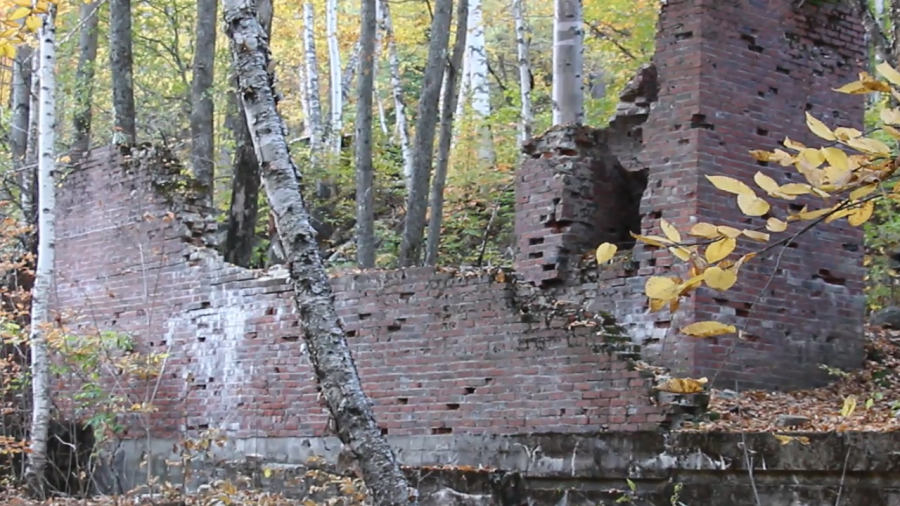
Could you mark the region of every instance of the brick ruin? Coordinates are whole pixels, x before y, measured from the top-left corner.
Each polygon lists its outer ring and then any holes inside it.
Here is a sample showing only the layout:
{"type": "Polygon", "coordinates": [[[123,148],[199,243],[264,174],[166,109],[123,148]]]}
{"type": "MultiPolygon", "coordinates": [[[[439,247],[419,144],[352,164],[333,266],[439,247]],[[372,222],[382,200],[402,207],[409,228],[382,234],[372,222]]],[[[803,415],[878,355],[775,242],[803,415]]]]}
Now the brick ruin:
{"type": "MultiPolygon", "coordinates": [[[[799,180],[799,174],[752,160],[749,149],[770,149],[786,137],[813,144],[802,114],[807,110],[829,124],[862,127],[863,99],[831,91],[856,77],[866,53],[862,26],[836,4],[795,6],[788,0],[669,0],[662,8],[654,65],[643,67],[624,93],[616,117],[608,129],[557,128],[530,142],[516,181],[518,251],[514,270],[451,270],[424,268],[344,274],[333,278],[337,305],[364,384],[384,433],[395,437],[422,436],[656,430],[672,422],[671,411],[653,400],[651,381],[631,366],[637,357],[663,364],[684,375],[713,377],[727,387],[795,388],[822,384],[826,378],[819,364],[851,369],[862,364],[862,233],[842,223],[832,223],[795,239],[779,260],[755,261],[743,268],[741,283],[725,294],[701,288],[676,314],[648,313],[642,287],[649,275],[670,273],[674,263],[667,252],[633,243],[628,231],[656,234],[660,217],[685,230],[698,221],[747,226],[731,197],[713,188],[702,176],[723,173],[749,182],[758,169],[782,183],[799,180]],[[672,329],[696,319],[716,319],[746,328],[746,338],[682,339],[672,329]],[[619,243],[621,251],[611,266],[599,267],[583,256],[605,240],[619,243]]],[[[327,436],[328,420],[305,357],[285,270],[251,271],[230,265],[203,242],[216,225],[208,210],[198,205],[178,163],[161,150],[145,146],[126,155],[117,148],[99,148],[67,176],[59,196],[56,307],[73,331],[111,330],[130,333],[143,349],[170,352],[160,381],[126,385],[137,398],[153,398],[150,432],[163,439],[206,428],[220,428],[236,439],[327,436]]],[[[72,384],[70,378],[60,378],[61,389],[72,384]]]]}

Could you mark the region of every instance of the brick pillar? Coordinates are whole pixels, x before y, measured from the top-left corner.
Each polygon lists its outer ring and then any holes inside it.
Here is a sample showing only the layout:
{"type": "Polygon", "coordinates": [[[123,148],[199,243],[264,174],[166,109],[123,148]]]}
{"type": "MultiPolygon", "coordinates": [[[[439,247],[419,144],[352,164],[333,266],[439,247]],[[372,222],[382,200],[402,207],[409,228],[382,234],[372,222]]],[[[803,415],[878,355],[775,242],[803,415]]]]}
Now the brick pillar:
{"type": "MultiPolygon", "coordinates": [[[[864,30],[844,6],[831,1],[817,7],[808,2],[798,9],[791,0],[669,0],[662,10],[655,59],[661,87],[645,127],[643,158],[649,169],[648,189],[641,204],[644,233],[659,233],[658,220],[662,217],[685,231],[698,220],[742,228],[761,221],[744,217],[738,210],[733,196],[715,189],[703,176],[717,174],[735,177],[755,187],[753,176],[759,170],[782,183],[805,181],[795,169],[757,163],[748,153],[749,149],[775,149],[785,137],[817,146],[822,144],[805,128],[805,110],[829,124],[862,128],[863,97],[833,93],[832,89],[855,79],[865,57],[864,30]]],[[[676,318],[674,328],[694,320],[711,319],[733,323],[746,330],[746,340],[737,341],[735,335],[703,340],[676,337],[671,331],[666,338],[679,340],[665,348],[679,355],[678,369],[693,376],[715,376],[719,385],[748,387],[793,388],[822,383],[826,378],[819,364],[848,368],[861,366],[863,357],[861,337],[864,306],[862,287],[862,233],[841,220],[797,238],[776,263],[780,249],[743,267],[739,284],[725,294],[703,288],[676,318]]],[[[644,275],[670,272],[659,259],[668,253],[639,246],[634,253],[644,275]]],[[[789,206],[780,200],[773,212],[783,217],[789,206]]],[[[794,204],[821,205],[821,201],[798,199],[794,204]]]]}

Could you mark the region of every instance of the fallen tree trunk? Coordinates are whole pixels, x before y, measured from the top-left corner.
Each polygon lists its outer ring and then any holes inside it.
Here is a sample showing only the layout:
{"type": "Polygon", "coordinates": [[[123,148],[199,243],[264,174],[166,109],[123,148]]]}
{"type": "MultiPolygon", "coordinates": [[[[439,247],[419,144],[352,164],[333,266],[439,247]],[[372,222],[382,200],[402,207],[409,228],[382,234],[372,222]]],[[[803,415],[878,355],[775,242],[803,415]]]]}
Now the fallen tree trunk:
{"type": "Polygon", "coordinates": [[[374,504],[378,506],[393,506],[417,504],[416,495],[411,490],[398,462],[376,423],[370,401],[362,390],[360,379],[346,340],[342,324],[336,314],[332,289],[316,243],[316,233],[312,226],[300,192],[301,173],[292,160],[286,143],[284,122],[277,111],[272,77],[267,70],[271,62],[267,39],[257,19],[255,0],[224,0],[224,15],[239,91],[259,163],[263,182],[285,252],[295,299],[299,311],[301,329],[315,373],[335,423],[337,435],[356,457],[374,504]]]}

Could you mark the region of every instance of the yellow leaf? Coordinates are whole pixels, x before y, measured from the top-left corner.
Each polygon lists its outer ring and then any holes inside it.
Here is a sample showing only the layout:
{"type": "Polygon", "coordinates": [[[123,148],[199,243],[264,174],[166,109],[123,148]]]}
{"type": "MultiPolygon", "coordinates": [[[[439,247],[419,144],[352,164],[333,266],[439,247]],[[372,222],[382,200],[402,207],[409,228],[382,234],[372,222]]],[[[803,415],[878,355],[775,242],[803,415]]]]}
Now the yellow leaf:
{"type": "Polygon", "coordinates": [[[792,140],[786,137],[782,144],[787,148],[797,151],[801,151],[807,147],[801,143],[792,140]]]}
{"type": "Polygon", "coordinates": [[[888,62],[883,62],[876,66],[876,71],[884,77],[890,82],[895,85],[900,86],[900,72],[894,69],[888,62]]]}
{"type": "Polygon", "coordinates": [[[764,216],[770,209],[770,205],[766,200],[762,199],[755,195],[749,194],[739,194],[737,198],[738,206],[745,215],[750,216],[764,216]]]}
{"type": "Polygon", "coordinates": [[[736,239],[741,235],[741,231],[733,227],[727,226],[718,226],[717,229],[720,234],[728,237],[736,239]]]}
{"type": "Polygon", "coordinates": [[[732,325],[728,325],[713,321],[704,321],[700,322],[696,322],[681,329],[681,333],[694,337],[710,337],[727,334],[734,333],[738,330],[732,325]]]}
{"type": "Polygon", "coordinates": [[[725,270],[718,266],[714,266],[706,270],[704,279],[707,285],[711,288],[722,291],[728,290],[737,282],[737,274],[731,270],[725,270]]]}
{"type": "Polygon", "coordinates": [[[705,271],[693,277],[679,286],[679,294],[682,295],[700,286],[705,278],[705,271]]]}
{"type": "Polygon", "coordinates": [[[769,234],[757,231],[751,230],[743,230],[742,233],[747,237],[754,240],[762,242],[768,242],[770,238],[769,234]]]}
{"type": "Polygon", "coordinates": [[[766,228],[771,232],[782,232],[786,230],[788,225],[783,221],[773,217],[767,220],[766,228]]]}
{"type": "Polygon", "coordinates": [[[25,25],[31,32],[36,32],[40,29],[42,25],[42,21],[40,17],[36,15],[29,15],[25,20],[25,25]]]}
{"type": "Polygon", "coordinates": [[[31,8],[32,4],[32,0],[12,0],[12,3],[20,7],[22,7],[31,8]]]}
{"type": "Polygon", "coordinates": [[[870,90],[881,92],[889,92],[893,91],[889,85],[883,82],[878,80],[872,76],[867,72],[859,72],[860,81],[864,86],[870,90]]]}
{"type": "Polygon", "coordinates": [[[267,467],[265,467],[263,473],[265,478],[267,478],[271,477],[272,473],[272,472],[271,468],[267,467]]]}
{"type": "Polygon", "coordinates": [[[872,216],[874,212],[874,200],[870,200],[865,202],[862,206],[856,209],[855,212],[848,217],[849,224],[853,226],[859,226],[867,222],[872,216]]]}
{"type": "Polygon", "coordinates": [[[714,263],[725,258],[735,250],[736,246],[736,238],[727,237],[710,244],[707,248],[705,254],[706,260],[710,263],[714,263]]]}
{"type": "Polygon", "coordinates": [[[704,388],[703,385],[708,382],[707,378],[694,379],[688,378],[671,378],[656,386],[656,389],[666,392],[680,394],[691,394],[703,392],[704,388]]]}
{"type": "Polygon", "coordinates": [[[31,11],[30,7],[18,7],[8,19],[13,21],[24,18],[31,15],[31,11]]]}
{"type": "Polygon", "coordinates": [[[631,233],[631,236],[635,238],[635,239],[651,246],[664,247],[668,246],[673,243],[667,239],[661,237],[655,236],[644,236],[631,233]]]}
{"type": "Polygon", "coordinates": [[[894,138],[900,140],[900,131],[892,127],[887,125],[882,125],[882,129],[894,138]]]}
{"type": "Polygon", "coordinates": [[[670,247],[669,250],[674,256],[685,262],[689,261],[692,253],[690,249],[684,247],[678,246],[670,247]]]}
{"type": "Polygon", "coordinates": [[[832,166],[840,170],[849,170],[849,163],[847,153],[840,149],[835,147],[826,147],[821,150],[826,161],[832,166]]]}
{"type": "Polygon", "coordinates": [[[872,92],[866,88],[862,83],[858,81],[854,81],[843,86],[839,88],[833,90],[841,93],[852,94],[864,94],[872,92]]]}
{"type": "Polygon", "coordinates": [[[900,109],[893,108],[889,108],[885,107],[880,112],[880,117],[881,121],[887,124],[900,124],[900,109]]]}
{"type": "Polygon", "coordinates": [[[809,211],[804,207],[796,216],[803,220],[815,220],[819,218],[828,214],[834,210],[834,207],[826,208],[819,209],[814,211],[809,211]]]}
{"type": "Polygon", "coordinates": [[[773,434],[773,437],[781,443],[781,445],[787,445],[792,442],[796,441],[803,445],[809,445],[811,440],[806,436],[791,436],[780,434],[773,434]]]}
{"type": "Polygon", "coordinates": [[[809,185],[798,183],[788,183],[780,187],[780,192],[792,196],[796,196],[808,194],[813,190],[809,185]]]}
{"type": "Polygon", "coordinates": [[[759,150],[752,150],[748,153],[755,159],[764,162],[768,162],[774,160],[771,152],[759,150]]]}
{"type": "Polygon", "coordinates": [[[661,229],[665,236],[671,241],[675,243],[681,243],[681,237],[677,229],[667,221],[664,219],[660,219],[660,225],[661,229]]]}
{"type": "Polygon", "coordinates": [[[14,59],[16,55],[16,51],[15,47],[11,44],[7,43],[3,43],[0,47],[0,54],[10,59],[14,59]]]}
{"type": "Polygon", "coordinates": [[[679,289],[678,284],[670,278],[655,276],[648,279],[645,286],[645,294],[652,299],[658,299],[667,302],[679,295],[679,289]]]}
{"type": "Polygon", "coordinates": [[[851,139],[846,142],[847,145],[867,154],[880,155],[885,155],[890,154],[890,148],[882,142],[871,138],[860,137],[858,138],[851,139]]]}
{"type": "Polygon", "coordinates": [[[860,187],[851,192],[848,198],[853,201],[861,199],[870,194],[877,189],[878,185],[876,184],[872,184],[860,187]]]}
{"type": "Polygon", "coordinates": [[[746,194],[753,195],[754,193],[752,189],[742,182],[733,178],[725,176],[711,176],[707,175],[706,177],[714,186],[720,190],[739,195],[746,194]]]}
{"type": "Polygon", "coordinates": [[[862,136],[862,132],[858,129],[845,127],[839,127],[834,130],[835,137],[839,140],[846,141],[852,139],[857,138],[862,136]]]}
{"type": "Polygon", "coordinates": [[[856,409],[857,405],[857,399],[855,395],[848,395],[844,400],[843,405],[841,409],[841,415],[846,418],[850,417],[856,409]]]}
{"type": "Polygon", "coordinates": [[[649,306],[650,312],[657,312],[666,306],[667,302],[668,301],[664,300],[649,298],[649,306]]]}
{"type": "Polygon", "coordinates": [[[761,189],[770,194],[778,192],[780,185],[772,178],[766,175],[761,172],[757,172],[754,177],[754,180],[761,189]]]}
{"type": "Polygon", "coordinates": [[[694,225],[691,229],[689,233],[691,235],[704,238],[711,239],[717,238],[720,235],[715,225],[710,224],[708,223],[702,222],[694,225]]]}
{"type": "Polygon", "coordinates": [[[602,264],[608,262],[613,258],[617,251],[617,246],[613,244],[607,242],[602,244],[597,248],[596,253],[596,259],[599,264],[602,264]]]}
{"type": "Polygon", "coordinates": [[[809,164],[810,168],[816,168],[820,166],[826,160],[823,153],[819,149],[809,148],[805,148],[799,153],[798,158],[807,161],[809,164]]]}
{"type": "Polygon", "coordinates": [[[854,214],[858,210],[855,208],[845,208],[828,215],[825,219],[823,223],[830,223],[837,220],[854,214]]]}

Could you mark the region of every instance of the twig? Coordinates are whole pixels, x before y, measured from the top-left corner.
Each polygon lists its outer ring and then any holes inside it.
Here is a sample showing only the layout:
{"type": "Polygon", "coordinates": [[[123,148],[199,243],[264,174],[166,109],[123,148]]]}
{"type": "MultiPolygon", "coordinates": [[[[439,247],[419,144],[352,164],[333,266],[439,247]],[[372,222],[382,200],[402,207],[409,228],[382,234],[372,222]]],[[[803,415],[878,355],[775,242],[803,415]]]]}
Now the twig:
{"type": "MultiPolygon", "coordinates": [[[[746,442],[746,435],[744,431],[741,431],[741,445],[744,457],[745,463],[747,467],[751,485],[753,492],[756,506],[761,506],[761,502],[759,497],[757,488],[755,483],[755,479],[753,469],[753,462],[751,457],[750,457],[746,442]]],[[[735,391],[739,394],[738,384],[735,380],[735,391]]]]}
{"type": "Polygon", "coordinates": [[[483,262],[485,252],[490,230],[492,226],[499,208],[500,206],[500,200],[503,195],[512,186],[512,182],[502,188],[497,198],[488,223],[484,231],[483,238],[480,248],[479,255],[476,262],[476,267],[481,267],[483,262]]]}
{"type": "Polygon", "coordinates": [[[839,506],[841,498],[847,470],[850,453],[852,447],[848,445],[848,448],[845,456],[840,483],[836,500],[835,506],[839,506]]]}

